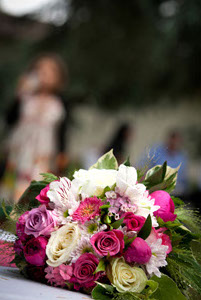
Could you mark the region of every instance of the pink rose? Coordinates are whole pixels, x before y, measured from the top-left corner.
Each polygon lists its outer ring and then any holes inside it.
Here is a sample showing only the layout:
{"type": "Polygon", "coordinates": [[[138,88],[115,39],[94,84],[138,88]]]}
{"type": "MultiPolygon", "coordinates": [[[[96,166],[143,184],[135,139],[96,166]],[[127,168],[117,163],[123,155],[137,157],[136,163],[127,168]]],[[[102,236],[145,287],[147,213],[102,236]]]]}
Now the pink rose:
{"type": "Polygon", "coordinates": [[[28,237],[25,233],[24,230],[25,232],[25,226],[26,218],[29,213],[28,211],[26,212],[22,215],[19,218],[17,223],[16,224],[16,233],[19,238],[22,242],[26,241],[28,237]]]}
{"type": "Polygon", "coordinates": [[[50,234],[57,225],[57,218],[52,211],[48,210],[47,209],[45,205],[41,205],[40,207],[32,209],[26,216],[25,227],[25,228],[24,232],[28,235],[32,235],[35,237],[41,236],[39,235],[49,236],[50,234]]]}
{"type": "Polygon", "coordinates": [[[101,256],[107,256],[109,252],[110,257],[111,256],[114,256],[122,253],[124,246],[124,237],[123,233],[119,230],[112,229],[114,230],[110,231],[102,231],[97,233],[92,236],[91,240],[90,240],[93,247],[97,254],[99,254],[101,256]]]}
{"type": "Polygon", "coordinates": [[[164,222],[173,221],[176,219],[177,215],[175,214],[174,213],[175,208],[174,203],[170,196],[167,192],[160,190],[158,191],[156,191],[151,194],[151,198],[155,199],[155,205],[159,205],[161,207],[156,211],[154,212],[154,216],[160,217],[164,222]]]}
{"type": "Polygon", "coordinates": [[[36,237],[38,238],[33,238],[28,241],[24,247],[24,256],[27,262],[33,265],[37,266],[41,266],[45,264],[46,256],[46,246],[48,242],[48,240],[44,237],[36,237]]]}
{"type": "Polygon", "coordinates": [[[40,191],[40,194],[35,198],[42,204],[43,204],[47,205],[50,201],[49,196],[48,198],[47,193],[49,190],[49,183],[47,186],[40,191]]]}
{"type": "Polygon", "coordinates": [[[91,253],[83,253],[73,265],[73,275],[71,279],[70,280],[71,283],[74,283],[74,287],[77,291],[78,290],[82,287],[87,289],[92,288],[96,285],[95,281],[99,278],[101,273],[99,272],[95,274],[94,273],[99,263],[99,260],[91,253]]]}
{"type": "Polygon", "coordinates": [[[131,244],[124,254],[124,257],[127,263],[134,263],[143,264],[147,263],[150,259],[152,254],[151,251],[151,249],[146,242],[141,238],[137,237],[131,244]]]}
{"type": "Polygon", "coordinates": [[[127,212],[124,216],[124,223],[127,227],[127,231],[140,231],[140,230],[143,226],[145,222],[146,219],[142,216],[138,216],[131,212],[127,212]]]}
{"type": "Polygon", "coordinates": [[[168,254],[172,251],[172,247],[170,237],[166,234],[162,233],[168,229],[165,228],[160,228],[156,230],[154,228],[155,233],[157,234],[157,238],[161,238],[162,240],[162,245],[164,245],[168,246],[168,249],[166,253],[168,254]]]}

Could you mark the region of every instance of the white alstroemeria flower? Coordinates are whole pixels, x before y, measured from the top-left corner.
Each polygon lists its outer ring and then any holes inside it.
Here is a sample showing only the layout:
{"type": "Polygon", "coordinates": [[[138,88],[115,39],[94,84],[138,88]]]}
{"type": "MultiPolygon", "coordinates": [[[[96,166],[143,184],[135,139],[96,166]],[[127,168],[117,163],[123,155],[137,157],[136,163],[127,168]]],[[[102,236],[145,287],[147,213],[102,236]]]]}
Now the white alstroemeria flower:
{"type": "Polygon", "coordinates": [[[77,193],[85,196],[100,196],[103,192],[104,190],[107,186],[111,188],[116,182],[117,171],[116,170],[104,169],[93,169],[87,170],[80,169],[80,170],[75,172],[74,175],[74,179],[72,182],[75,186],[77,189],[77,193]]]}
{"type": "Polygon", "coordinates": [[[116,190],[114,190],[122,196],[128,197],[131,201],[133,203],[134,203],[139,200],[140,196],[141,198],[142,196],[146,190],[146,189],[145,185],[139,183],[138,185],[137,180],[137,172],[135,168],[133,167],[128,167],[124,165],[120,165],[118,172],[117,171],[116,190]]]}
{"type": "Polygon", "coordinates": [[[151,249],[152,255],[149,261],[145,264],[147,272],[151,275],[151,276],[155,274],[156,276],[161,277],[161,273],[159,270],[160,267],[163,267],[167,265],[166,257],[167,255],[168,246],[164,245],[162,245],[162,239],[157,237],[153,230],[149,236],[146,240],[147,243],[151,249]]]}
{"type": "Polygon", "coordinates": [[[58,181],[54,181],[50,183],[49,188],[50,188],[48,192],[47,193],[48,198],[49,197],[50,201],[54,203],[54,209],[55,213],[59,216],[62,222],[65,222],[67,214],[68,215],[72,215],[78,207],[80,202],[76,200],[76,194],[74,190],[74,187],[72,183],[68,178],[64,177],[63,177],[58,181]]]}

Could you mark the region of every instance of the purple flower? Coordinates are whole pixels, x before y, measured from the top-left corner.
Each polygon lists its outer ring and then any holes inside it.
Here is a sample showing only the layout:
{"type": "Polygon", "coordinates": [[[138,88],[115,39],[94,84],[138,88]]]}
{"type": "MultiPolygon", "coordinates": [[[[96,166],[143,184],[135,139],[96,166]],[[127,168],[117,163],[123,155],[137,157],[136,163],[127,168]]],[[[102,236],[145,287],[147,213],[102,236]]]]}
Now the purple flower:
{"type": "Polygon", "coordinates": [[[173,221],[176,219],[177,215],[175,214],[174,213],[175,208],[174,203],[170,196],[167,192],[160,190],[152,193],[151,196],[154,200],[155,198],[155,205],[159,205],[161,207],[156,211],[154,212],[154,216],[160,217],[164,222],[173,221]]]}
{"type": "Polygon", "coordinates": [[[106,231],[97,232],[99,233],[94,234],[90,240],[93,247],[97,254],[98,254],[101,256],[107,256],[109,252],[110,257],[111,256],[114,256],[122,253],[124,246],[124,237],[123,233],[119,230],[117,230],[113,229],[115,230],[104,232],[106,231]]]}
{"type": "Polygon", "coordinates": [[[47,186],[40,191],[40,194],[35,198],[42,204],[43,204],[47,205],[50,201],[49,196],[48,198],[47,193],[49,190],[49,183],[47,186]]]}
{"type": "Polygon", "coordinates": [[[151,249],[146,242],[141,238],[137,237],[131,244],[124,254],[124,257],[127,263],[134,263],[143,264],[147,263],[150,259],[152,254],[151,251],[151,249]]]}
{"type": "Polygon", "coordinates": [[[25,228],[24,232],[28,235],[32,235],[31,234],[35,237],[37,237],[41,235],[47,236],[51,235],[50,234],[57,225],[57,218],[52,211],[48,210],[47,210],[45,204],[41,206],[33,209],[26,215],[25,228]]]}
{"type": "Polygon", "coordinates": [[[130,231],[140,231],[140,230],[143,226],[145,222],[146,219],[142,216],[138,216],[134,214],[131,212],[127,212],[124,216],[124,224],[127,226],[127,230],[130,231]]]}
{"type": "Polygon", "coordinates": [[[46,256],[46,246],[48,242],[48,240],[44,237],[36,237],[38,238],[33,238],[28,241],[24,247],[23,252],[24,250],[24,256],[27,262],[33,265],[38,266],[42,266],[45,264],[46,256]]]}
{"type": "Polygon", "coordinates": [[[96,285],[95,281],[99,278],[101,273],[99,272],[94,274],[95,271],[99,263],[99,260],[91,253],[83,253],[73,265],[73,275],[71,279],[70,280],[71,283],[74,283],[74,287],[77,291],[78,290],[82,287],[87,289],[92,288],[96,285]]]}

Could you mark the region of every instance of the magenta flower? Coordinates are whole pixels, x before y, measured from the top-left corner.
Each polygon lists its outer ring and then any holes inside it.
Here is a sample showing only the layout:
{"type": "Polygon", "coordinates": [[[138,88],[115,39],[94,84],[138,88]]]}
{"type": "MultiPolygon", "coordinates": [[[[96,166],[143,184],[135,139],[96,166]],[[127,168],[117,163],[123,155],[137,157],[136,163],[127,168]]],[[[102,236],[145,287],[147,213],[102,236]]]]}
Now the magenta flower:
{"type": "Polygon", "coordinates": [[[17,239],[14,244],[14,250],[16,254],[20,256],[23,255],[23,245],[21,240],[19,239],[17,239]]]}
{"type": "Polygon", "coordinates": [[[159,205],[161,207],[156,211],[154,212],[154,216],[160,217],[164,222],[173,221],[176,219],[177,215],[175,214],[174,213],[175,208],[174,203],[170,196],[167,192],[160,190],[158,191],[156,191],[151,194],[151,198],[155,199],[155,205],[159,205]]]}
{"type": "Polygon", "coordinates": [[[25,242],[26,241],[28,237],[25,233],[25,225],[26,219],[29,213],[28,211],[26,212],[20,216],[17,223],[16,224],[16,233],[19,238],[22,242],[25,242]]]}
{"type": "Polygon", "coordinates": [[[138,216],[131,212],[127,212],[124,216],[124,223],[127,227],[127,231],[140,231],[140,230],[143,226],[145,222],[146,219],[142,216],[138,216]]]}
{"type": "Polygon", "coordinates": [[[33,265],[37,266],[41,266],[45,264],[46,256],[46,246],[48,242],[48,240],[44,237],[36,237],[38,238],[33,238],[28,241],[24,247],[23,252],[24,250],[24,256],[27,262],[33,265]]]}
{"type": "Polygon", "coordinates": [[[80,221],[81,223],[85,223],[85,222],[95,218],[95,216],[99,216],[100,214],[100,206],[102,205],[102,201],[96,197],[92,197],[90,198],[85,198],[85,200],[81,202],[79,206],[73,214],[72,217],[72,219],[76,221],[80,221]]]}
{"type": "Polygon", "coordinates": [[[41,236],[39,235],[49,236],[50,234],[54,229],[57,225],[57,218],[52,211],[48,210],[47,209],[45,205],[41,205],[40,207],[32,209],[26,216],[25,227],[24,232],[28,235],[32,235],[35,237],[41,236]]]}
{"type": "Polygon", "coordinates": [[[102,231],[95,234],[94,234],[90,240],[91,243],[93,247],[97,254],[99,254],[101,256],[107,256],[109,252],[110,257],[111,256],[114,256],[122,253],[124,246],[124,237],[123,233],[119,230],[112,229],[114,230],[110,231],[102,231]]]}
{"type": "Polygon", "coordinates": [[[134,263],[143,264],[147,263],[150,259],[152,254],[151,251],[151,249],[146,242],[141,238],[137,237],[132,243],[129,247],[124,254],[124,257],[127,263],[134,263]]]}
{"type": "Polygon", "coordinates": [[[42,204],[43,204],[47,205],[50,201],[49,196],[48,198],[47,193],[49,190],[49,183],[47,186],[40,191],[40,194],[35,198],[42,204]]]}
{"type": "Polygon", "coordinates": [[[99,272],[95,274],[94,273],[99,263],[99,260],[91,253],[83,253],[73,265],[73,275],[70,281],[72,283],[74,283],[74,289],[78,290],[81,288],[91,289],[92,288],[96,285],[95,281],[100,277],[101,273],[102,272],[99,272]]]}

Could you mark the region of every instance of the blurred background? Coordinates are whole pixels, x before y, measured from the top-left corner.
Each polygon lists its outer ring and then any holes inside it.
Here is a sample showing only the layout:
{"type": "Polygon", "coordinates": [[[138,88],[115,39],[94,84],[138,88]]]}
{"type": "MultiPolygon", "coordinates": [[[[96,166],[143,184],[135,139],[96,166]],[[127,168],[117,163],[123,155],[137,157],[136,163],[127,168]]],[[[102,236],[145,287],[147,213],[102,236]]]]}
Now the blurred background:
{"type": "Polygon", "coordinates": [[[38,179],[37,173],[51,171],[61,176],[74,168],[87,168],[94,163],[101,154],[112,148],[121,164],[129,154],[132,165],[140,167],[145,164],[150,167],[167,160],[169,165],[176,167],[181,163],[178,188],[175,193],[196,207],[200,207],[201,197],[201,8],[200,0],[95,0],[37,0],[33,1],[21,0],[0,0],[0,133],[1,141],[0,154],[1,198],[17,201],[22,192],[33,178],[38,179]]]}

